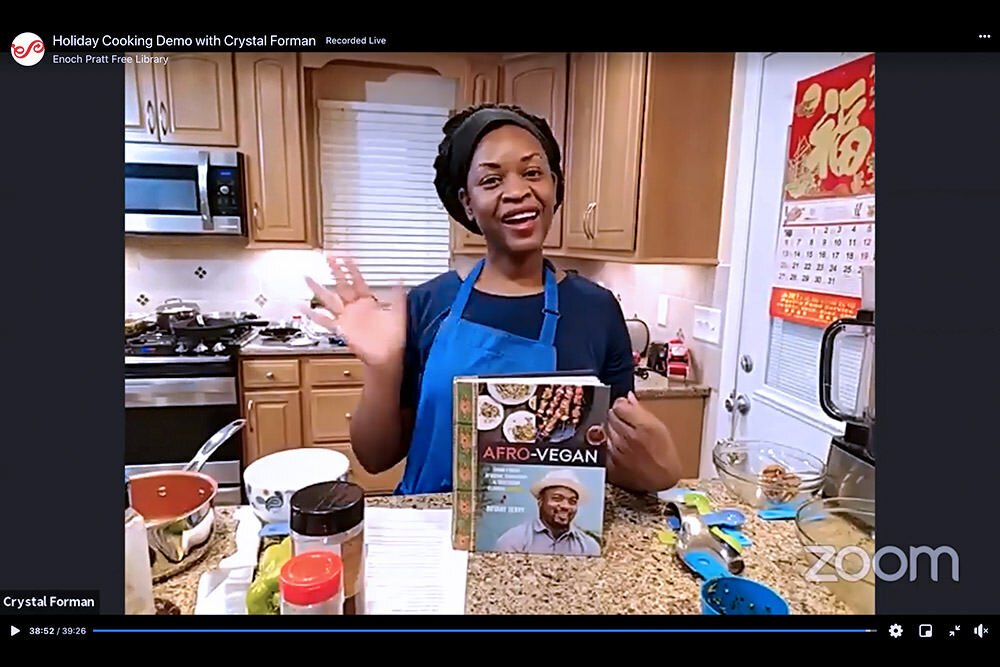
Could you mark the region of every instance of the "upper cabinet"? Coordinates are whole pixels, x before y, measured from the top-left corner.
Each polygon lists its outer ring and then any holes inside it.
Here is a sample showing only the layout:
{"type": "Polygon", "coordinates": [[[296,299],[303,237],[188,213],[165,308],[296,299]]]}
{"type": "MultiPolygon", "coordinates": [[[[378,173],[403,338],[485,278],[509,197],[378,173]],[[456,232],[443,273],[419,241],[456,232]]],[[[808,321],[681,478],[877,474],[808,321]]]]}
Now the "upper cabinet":
{"type": "Polygon", "coordinates": [[[304,189],[300,121],[299,70],[296,53],[237,53],[235,57],[238,96],[239,148],[246,155],[248,227],[253,244],[305,244],[308,239],[304,207],[304,189]]]}
{"type": "Polygon", "coordinates": [[[167,58],[165,63],[143,64],[127,64],[125,68],[125,139],[131,141],[210,146],[237,146],[237,134],[233,55],[228,53],[157,53],[152,55],[167,58]]]}
{"type": "Polygon", "coordinates": [[[571,96],[572,132],[566,171],[568,192],[566,249],[632,251],[635,246],[636,218],[636,186],[642,137],[642,118],[646,63],[646,55],[639,53],[590,53],[572,55],[571,96]]]}
{"type": "MultiPolygon", "coordinates": [[[[468,103],[489,101],[494,66],[498,72],[497,101],[516,105],[547,119],[562,145],[566,185],[564,203],[544,244],[552,256],[635,263],[688,264],[717,264],[734,70],[733,53],[572,53],[499,55],[495,65],[485,58],[474,67],[468,103]]],[[[483,239],[458,228],[455,235],[455,253],[482,254],[483,239]]]]}
{"type": "MultiPolygon", "coordinates": [[[[469,105],[493,102],[517,105],[529,113],[544,118],[549,124],[565,155],[566,141],[568,53],[546,53],[508,55],[495,59],[483,57],[471,61],[470,83],[466,98],[469,105]]],[[[484,239],[454,223],[456,253],[481,254],[485,248],[484,239]]],[[[555,249],[561,247],[563,236],[563,207],[556,214],[544,243],[545,248],[555,249]]]]}
{"type": "Polygon", "coordinates": [[[157,101],[152,64],[135,64],[135,54],[128,54],[133,56],[133,63],[125,63],[125,77],[124,86],[125,98],[124,121],[125,141],[159,142],[159,123],[157,113],[157,101]]]}
{"type": "Polygon", "coordinates": [[[589,53],[571,55],[565,241],[557,255],[609,261],[716,264],[718,256],[734,62],[733,54],[717,53],[589,53]]]}
{"type": "MultiPolygon", "coordinates": [[[[544,118],[550,126],[561,148],[565,151],[566,108],[567,86],[567,62],[568,54],[564,53],[524,55],[507,59],[502,62],[503,81],[499,97],[503,103],[518,105],[528,113],[544,118]]],[[[562,224],[563,212],[561,208],[556,214],[544,243],[545,248],[559,248],[562,242],[562,224]]]]}

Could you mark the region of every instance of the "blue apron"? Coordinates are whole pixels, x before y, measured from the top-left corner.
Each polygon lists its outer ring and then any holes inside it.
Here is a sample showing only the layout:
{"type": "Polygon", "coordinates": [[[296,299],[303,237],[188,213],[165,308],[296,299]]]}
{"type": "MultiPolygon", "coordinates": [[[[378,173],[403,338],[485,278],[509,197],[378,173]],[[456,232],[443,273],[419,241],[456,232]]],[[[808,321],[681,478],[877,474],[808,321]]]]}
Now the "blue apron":
{"type": "Polygon", "coordinates": [[[396,490],[396,494],[415,494],[444,492],[452,490],[453,422],[453,378],[464,375],[509,374],[552,372],[556,370],[556,351],[554,344],[558,316],[558,291],[554,273],[550,266],[545,265],[543,322],[538,341],[461,319],[484,263],[481,259],[461,285],[448,314],[440,326],[431,347],[421,381],[415,425],[403,478],[396,490]]]}

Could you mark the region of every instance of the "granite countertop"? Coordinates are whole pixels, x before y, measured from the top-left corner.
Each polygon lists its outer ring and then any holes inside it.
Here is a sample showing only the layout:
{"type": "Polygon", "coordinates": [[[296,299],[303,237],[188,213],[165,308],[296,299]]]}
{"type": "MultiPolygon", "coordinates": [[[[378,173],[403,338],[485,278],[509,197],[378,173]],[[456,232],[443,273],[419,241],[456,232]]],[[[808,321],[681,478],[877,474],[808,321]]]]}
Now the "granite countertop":
{"type": "Polygon", "coordinates": [[[645,379],[637,376],[634,378],[635,392],[638,399],[650,399],[680,397],[707,397],[711,392],[711,388],[704,386],[678,380],[673,380],[651,371],[645,379]]]}
{"type": "Polygon", "coordinates": [[[346,346],[331,344],[325,339],[312,346],[302,346],[290,345],[277,341],[265,341],[258,337],[243,346],[240,350],[240,357],[267,356],[291,356],[314,355],[350,355],[354,354],[346,346]]]}
{"type": "MultiPolygon", "coordinates": [[[[469,554],[466,600],[466,614],[700,614],[700,581],[678,561],[673,546],[661,544],[656,535],[665,528],[665,503],[654,496],[633,494],[608,486],[605,514],[605,547],[601,558],[481,553],[469,554]]],[[[740,575],[767,584],[787,600],[793,614],[850,614],[855,613],[820,584],[808,583],[802,576],[808,565],[791,521],[763,521],[748,507],[740,505],[718,480],[684,481],[680,485],[706,492],[715,507],[740,507],[748,519],[742,530],[754,542],[743,554],[747,569],[740,575]]],[[[154,587],[154,595],[175,603],[185,615],[193,613],[200,575],[216,567],[219,561],[234,552],[235,508],[228,507],[217,510],[217,539],[204,559],[189,570],[154,587]]],[[[374,507],[448,508],[451,504],[450,494],[370,497],[366,503],[374,507]]]]}

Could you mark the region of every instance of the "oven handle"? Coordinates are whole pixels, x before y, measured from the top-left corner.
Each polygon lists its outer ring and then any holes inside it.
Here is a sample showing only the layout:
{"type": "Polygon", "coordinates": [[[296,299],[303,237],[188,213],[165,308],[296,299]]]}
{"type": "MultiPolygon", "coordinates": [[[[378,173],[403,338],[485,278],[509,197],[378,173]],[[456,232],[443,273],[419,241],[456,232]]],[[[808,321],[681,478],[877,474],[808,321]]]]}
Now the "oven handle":
{"type": "Polygon", "coordinates": [[[198,163],[197,167],[200,210],[204,231],[212,231],[211,211],[209,207],[208,194],[208,181],[209,151],[199,151],[198,156],[198,163]]]}
{"type": "Polygon", "coordinates": [[[125,379],[125,408],[139,408],[220,405],[237,405],[237,396],[235,379],[231,377],[214,377],[210,378],[181,378],[125,379]]]}

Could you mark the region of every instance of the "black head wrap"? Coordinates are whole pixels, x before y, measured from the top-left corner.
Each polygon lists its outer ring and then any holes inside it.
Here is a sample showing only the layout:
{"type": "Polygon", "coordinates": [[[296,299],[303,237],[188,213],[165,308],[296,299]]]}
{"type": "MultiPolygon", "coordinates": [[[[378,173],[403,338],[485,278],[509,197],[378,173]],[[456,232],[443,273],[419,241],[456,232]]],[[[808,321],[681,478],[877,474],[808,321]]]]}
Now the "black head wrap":
{"type": "Polygon", "coordinates": [[[472,232],[478,234],[482,233],[475,221],[469,220],[458,194],[460,189],[465,187],[472,158],[479,141],[490,131],[502,125],[514,124],[532,133],[538,140],[546,154],[550,168],[556,176],[556,194],[555,211],[562,204],[564,188],[559,146],[547,122],[542,118],[528,114],[516,106],[501,106],[488,104],[469,108],[448,120],[444,127],[445,139],[440,143],[435,165],[435,186],[442,202],[449,214],[457,221],[472,232]]]}

